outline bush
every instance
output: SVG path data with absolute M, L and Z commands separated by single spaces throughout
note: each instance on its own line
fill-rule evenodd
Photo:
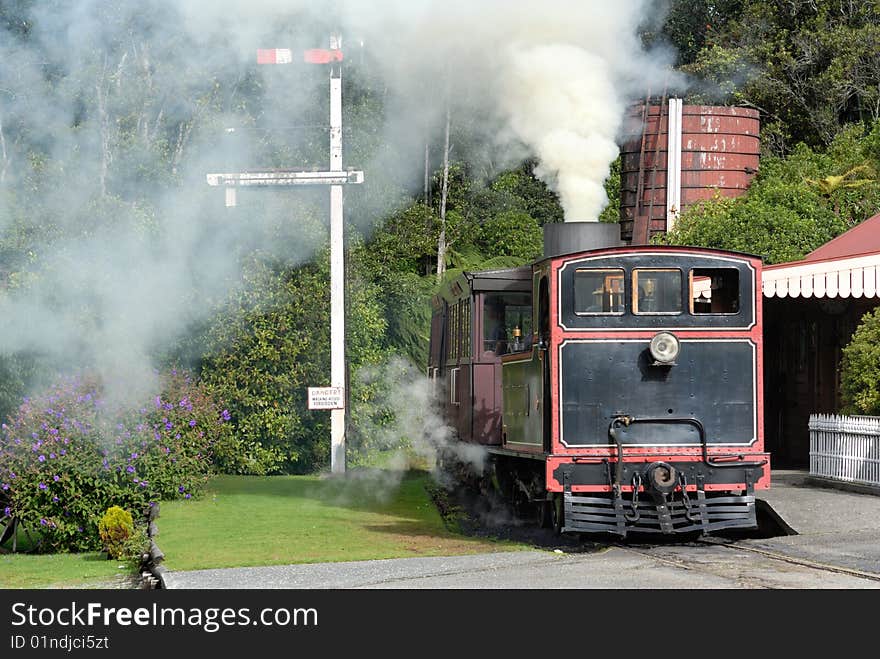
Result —
M 110 506 L 102 517 L 98 526 L 99 535 L 110 558 L 117 559 L 123 558 L 124 551 L 126 544 L 134 533 L 134 523 L 131 513 L 118 506 Z
M 480 243 L 486 251 L 494 256 L 513 256 L 529 261 L 540 257 L 543 247 L 543 232 L 537 221 L 525 212 L 517 211 L 507 211 L 498 214 L 488 220 L 482 225 L 480 235 Z
M 228 413 L 213 402 L 185 373 L 173 372 L 165 378 L 165 392 L 142 406 L 109 408 L 103 397 L 104 388 L 94 377 L 63 377 L 43 395 L 25 400 L 13 418 L 3 426 L 0 435 L 0 491 L 3 504 L 2 517 L 10 517 L 39 536 L 38 552 L 100 550 L 99 517 L 112 504 L 133 512 L 136 518 L 145 518 L 151 504 L 157 500 L 198 496 L 212 471 L 211 452 L 215 444 L 227 450 L 233 445 Z
M 880 415 L 880 307 L 871 312 L 865 314 L 849 343 L 843 350 L 841 369 L 841 387 L 842 411 L 847 414 Z
M 307 410 L 307 391 L 309 386 L 329 385 L 330 359 L 328 272 L 325 259 L 320 259 L 321 265 L 310 265 L 294 269 L 257 259 L 245 271 L 248 284 L 228 306 L 199 343 L 203 344 L 202 380 L 215 397 L 227 401 L 237 437 L 235 450 L 224 450 L 217 463 L 225 470 L 240 473 L 307 473 L 329 464 L 329 413 L 319 410 Z M 386 327 L 376 288 L 358 277 L 357 260 L 351 259 L 348 265 L 346 299 L 346 353 L 353 374 L 363 362 L 379 360 Z

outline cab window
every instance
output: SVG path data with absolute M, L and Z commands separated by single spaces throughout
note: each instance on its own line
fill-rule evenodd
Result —
M 734 268 L 696 268 L 690 272 L 690 295 L 691 313 L 696 315 L 707 314 L 729 314 L 738 313 L 740 309 L 739 288 L 739 271 Z
M 682 312 L 682 275 L 679 269 L 635 269 L 632 275 L 633 297 L 633 312 L 637 314 L 676 314 Z
M 622 269 L 577 269 L 574 274 L 574 309 L 576 314 L 622 314 L 624 310 L 624 273 Z
M 485 294 L 483 302 L 483 350 L 498 355 L 525 350 L 531 347 L 532 329 L 532 301 L 530 293 L 517 292 Z

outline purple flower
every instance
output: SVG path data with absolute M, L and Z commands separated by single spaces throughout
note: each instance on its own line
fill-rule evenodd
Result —
M 128 465 L 126 468 L 127 473 L 133 473 L 135 472 L 135 468 L 131 465 Z
M 48 525 L 48 521 L 44 518 L 41 518 L 40 520 L 40 524 L 44 526 Z
M 185 487 L 181 485 L 178 489 L 179 493 L 183 493 L 185 491 Z
M 2 490 L 4 490 L 4 491 L 9 489 L 9 484 L 7 483 L 3 483 L 2 486 Z
M 54 481 L 57 482 L 60 480 L 60 476 L 58 475 L 54 475 L 53 478 Z
M 45 483 L 41 482 L 39 484 L 39 488 L 40 490 L 44 490 L 47 489 L 47 485 Z
M 4 508 L 4 516 L 11 516 L 11 507 L 8 506 Z
M 54 502 L 58 502 L 59 500 L 60 499 L 56 496 L 53 496 L 53 497 L 52 501 Z
M 156 396 L 155 401 L 155 405 L 158 409 L 159 408 L 162 406 L 161 398 L 160 396 Z
M 221 413 L 221 417 L 224 421 L 228 421 L 231 419 L 231 415 L 228 410 L 229 409 L 224 409 Z
M 138 458 L 138 454 L 136 452 L 132 452 L 134 453 L 131 453 L 131 459 L 133 460 Z
M 195 419 L 193 419 L 189 421 L 189 426 L 191 427 L 195 427 L 197 423 Z
M 54 453 L 50 453 L 49 456 L 50 459 L 54 459 L 56 458 L 56 454 Z
M 46 459 L 45 455 L 41 455 L 43 454 L 39 455 L 38 460 L 40 462 L 44 462 Z
M 191 497 L 192 496 L 188 493 L 186 494 L 185 494 L 184 498 L 186 499 L 190 499 Z

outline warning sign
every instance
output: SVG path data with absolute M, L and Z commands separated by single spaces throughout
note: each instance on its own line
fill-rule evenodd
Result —
M 323 410 L 344 409 L 344 388 L 340 387 L 308 387 L 308 409 L 313 410 Z

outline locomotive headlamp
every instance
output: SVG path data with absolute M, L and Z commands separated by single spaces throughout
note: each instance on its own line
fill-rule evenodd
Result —
M 675 335 L 669 332 L 660 332 L 653 337 L 650 343 L 650 353 L 654 360 L 654 365 L 674 365 L 680 349 L 680 345 L 679 341 Z

